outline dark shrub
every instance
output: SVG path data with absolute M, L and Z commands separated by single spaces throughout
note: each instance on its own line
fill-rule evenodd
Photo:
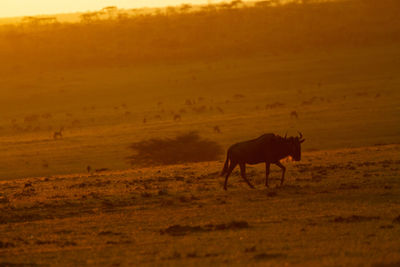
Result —
M 156 165 L 163 165 L 184 163 L 191 162 L 197 162 L 217 160 L 223 151 L 221 146 L 216 142 L 201 138 L 197 132 L 188 132 L 190 133 L 181 134 L 174 138 L 163 138 L 165 139 L 155 138 L 134 143 L 129 147 L 137 153 L 127 158 L 132 165 L 139 165 L 143 166 Z

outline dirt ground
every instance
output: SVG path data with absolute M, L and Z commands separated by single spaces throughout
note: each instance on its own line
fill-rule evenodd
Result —
M 127 266 L 136 264 L 151 265 L 254 265 L 387 266 L 400 265 L 400 144 L 303 153 L 303 161 L 298 163 L 287 162 L 287 178 L 283 187 L 278 187 L 280 171 L 278 167 L 272 169 L 271 189 L 264 188 L 264 170 L 262 164 L 249 168 L 248 175 L 257 188 L 252 190 L 243 182 L 237 172 L 230 178 L 227 192 L 222 189 L 223 177 L 217 177 L 223 162 L 213 162 L 121 171 L 11 180 L 1 182 L 0 245 L 1 265 L 16 266 L 20 264 L 31 266 L 48 265 L 98 265 Z

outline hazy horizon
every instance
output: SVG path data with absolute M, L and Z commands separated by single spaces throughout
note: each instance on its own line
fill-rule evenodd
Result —
M 59 1 L 41 0 L 34 1 L 30 0 L 5 0 L 0 2 L 0 18 L 8 18 L 26 16 L 32 16 L 82 12 L 95 11 L 107 6 L 116 6 L 121 9 L 140 8 L 147 8 L 174 6 L 184 4 L 201 4 L 225 2 L 221 0 L 145 0 L 83 0 L 85 1 L 71 0 L 68 1 L 64 0 Z

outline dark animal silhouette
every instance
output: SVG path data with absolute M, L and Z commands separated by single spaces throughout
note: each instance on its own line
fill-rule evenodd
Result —
M 245 170 L 245 164 L 249 164 L 252 165 L 264 162 L 266 165 L 266 180 L 265 184 L 268 188 L 268 178 L 270 170 L 270 164 L 272 163 L 278 165 L 282 170 L 281 185 L 283 185 L 285 172 L 286 168 L 280 163 L 280 160 L 289 156 L 292 156 L 295 161 L 300 161 L 301 157 L 301 145 L 305 140 L 300 132 L 298 137 L 282 137 L 271 133 L 265 134 L 255 139 L 234 144 L 227 150 L 227 156 L 221 176 L 226 175 L 225 178 L 224 189 L 227 190 L 227 181 L 234 168 L 239 164 L 242 177 L 251 188 L 254 188 L 247 178 Z
M 59 131 L 54 132 L 53 135 L 54 140 L 58 140 L 56 139 L 61 138 L 63 137 L 62 133 L 64 129 L 62 126 Z
M 173 117 L 173 120 L 176 121 L 181 121 L 182 118 L 181 117 L 179 114 L 175 114 Z
M 215 133 L 221 133 L 220 127 L 217 125 L 218 126 L 214 126 L 213 129 Z
M 290 113 L 290 117 L 293 118 L 298 119 L 298 115 L 297 111 L 293 111 Z

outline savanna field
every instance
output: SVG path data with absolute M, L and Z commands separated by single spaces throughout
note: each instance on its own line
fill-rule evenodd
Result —
M 398 266 L 400 262 L 400 22 L 400 4 L 394 0 L 350 0 L 346 1 L 304 1 L 286 4 L 264 2 L 171 7 L 150 12 L 109 8 L 97 13 L 83 13 L 78 21 L 60 22 L 56 18 L 29 17 L 15 24 L 0 24 L 0 266 L 130 266 L 134 265 L 167 266 L 241 265 L 280 266 Z M 249 189 L 236 168 L 229 180 L 228 191 L 223 190 L 224 177 L 219 177 L 230 145 L 268 133 L 297 136 L 299 130 L 304 136 L 301 161 L 281 160 L 287 169 L 284 186 L 280 186 L 281 169 L 271 165 L 270 188 L 265 187 L 265 164 L 247 166 L 247 176 L 256 189 Z M 178 137 L 193 132 L 206 143 L 199 144 L 185 143 Z M 145 157 L 136 150 L 156 140 L 161 144 L 147 149 Z

